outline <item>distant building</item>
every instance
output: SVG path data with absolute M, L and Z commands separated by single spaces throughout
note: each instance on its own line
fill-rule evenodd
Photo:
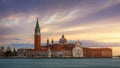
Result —
M 0 58 L 4 57 L 4 53 L 1 49 L 0 52 Z
M 0 58 L 4 56 L 5 47 L 4 49 L 3 45 L 1 48 L 0 46 Z
M 55 57 L 74 57 L 78 58 L 79 57 L 84 58 L 82 57 L 89 58 L 100 58 L 104 57 L 107 58 L 111 58 L 112 56 L 112 49 L 108 48 L 86 48 L 82 47 L 82 45 L 79 41 L 75 44 L 67 43 L 67 39 L 65 38 L 64 33 L 62 36 L 59 41 L 59 43 L 54 43 L 53 38 L 50 44 L 49 41 L 49 39 L 47 39 L 47 45 L 45 46 L 41 46 L 41 36 L 39 24 L 38 19 L 37 17 L 36 27 L 35 27 L 34 42 L 34 49 L 18 49 L 17 53 L 18 55 L 18 57 L 34 58 L 43 58 L 50 57 L 48 58 Z
M 108 48 L 83 48 L 84 56 L 84 57 L 89 58 L 112 58 L 112 49 Z

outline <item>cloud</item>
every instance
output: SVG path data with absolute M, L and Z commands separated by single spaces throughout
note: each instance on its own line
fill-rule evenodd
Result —
M 83 44 L 80 46 L 85 47 L 101 47 L 105 48 L 110 47 L 119 47 L 120 43 L 114 43 L 110 42 L 112 43 L 101 42 L 90 40 L 78 40 Z M 77 40 L 68 40 L 69 43 L 73 43 L 75 44 L 79 41 Z
M 119 16 L 119 5 L 120 1 L 118 0 L 103 0 L 99 1 L 95 0 L 90 1 L 90 0 L 67 0 L 62 0 L 58 1 L 54 0 L 48 1 L 50 0 L 39 0 L 37 1 L 29 0 L 29 2 L 26 0 L 15 1 L 15 0 L 10 1 L 8 0 L 1 0 L 0 3 L 0 38 L 17 38 L 22 39 L 18 42 L 26 40 L 28 41 L 32 41 L 34 36 L 34 29 L 36 21 L 36 17 L 40 17 L 39 18 L 41 29 L 42 35 L 44 39 L 42 40 L 45 42 L 46 37 L 50 36 L 54 37 L 55 35 L 55 40 L 58 40 L 61 34 L 64 33 L 72 36 L 68 39 L 76 39 L 77 37 L 81 37 L 81 39 L 94 40 L 95 40 L 99 41 L 104 39 L 104 41 L 111 41 L 107 39 L 110 39 L 118 42 L 119 40 L 119 36 L 117 36 L 119 33 Z M 78 36 L 74 38 L 74 35 Z M 89 36 L 91 37 L 86 37 Z
M 27 40 L 19 38 L 8 38 L 4 39 L 6 38 L 1 38 L 0 41 L 0 46 L 8 46 L 12 44 L 32 44 L 30 42 L 32 41 L 28 40 Z

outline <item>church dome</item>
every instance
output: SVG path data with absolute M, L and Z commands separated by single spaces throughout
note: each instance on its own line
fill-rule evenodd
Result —
M 63 34 L 59 41 L 59 43 L 67 43 L 67 40 L 64 36 Z

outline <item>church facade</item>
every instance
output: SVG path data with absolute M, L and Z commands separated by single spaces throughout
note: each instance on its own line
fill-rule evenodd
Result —
M 33 58 L 53 58 L 60 57 L 64 57 L 68 58 L 66 57 L 72 58 L 72 57 L 76 58 L 74 57 L 79 58 L 85 58 L 83 57 L 88 58 L 104 58 L 102 57 L 107 58 L 111 58 L 112 56 L 112 49 L 108 48 L 86 48 L 82 47 L 81 41 L 80 43 L 79 41 L 76 43 L 74 43 L 70 44 L 72 43 L 67 43 L 67 40 L 63 34 L 62 36 L 59 40 L 59 43 L 54 43 L 54 42 L 53 38 L 50 44 L 49 39 L 47 39 L 47 45 L 45 46 L 41 46 L 41 35 L 40 28 L 38 20 L 38 17 L 37 20 L 36 25 L 35 29 L 34 40 L 34 49 L 18 49 L 17 53 L 18 55 L 18 57 Z

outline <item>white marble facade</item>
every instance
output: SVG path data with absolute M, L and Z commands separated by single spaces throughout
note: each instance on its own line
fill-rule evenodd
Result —
M 79 40 L 75 46 L 72 51 L 73 55 L 73 57 L 83 57 L 83 48 L 81 46 L 81 42 L 80 44 Z

